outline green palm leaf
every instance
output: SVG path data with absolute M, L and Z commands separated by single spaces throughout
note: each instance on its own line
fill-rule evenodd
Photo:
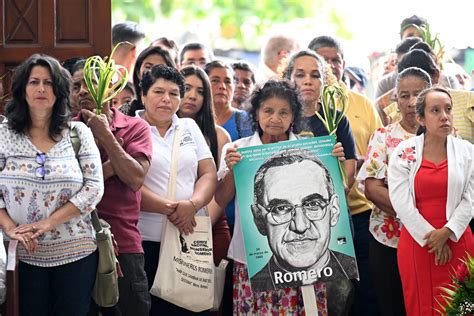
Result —
M 344 116 L 347 110 L 347 106 L 348 98 L 346 93 L 344 89 L 337 85 L 324 85 L 322 90 L 321 101 L 321 107 L 323 114 L 322 115 L 316 111 L 316 115 L 321 121 L 328 132 L 329 135 L 335 135 L 337 131 L 338 125 Z M 344 183 L 347 184 L 347 176 L 342 164 L 339 160 L 339 167 Z
M 83 71 L 84 73 L 84 80 L 91 96 L 97 105 L 96 110 L 96 114 L 100 114 L 102 112 L 103 104 L 109 101 L 121 92 L 126 86 L 128 79 L 128 71 L 124 66 L 116 64 L 114 60 L 110 57 L 106 57 L 103 59 L 99 56 L 91 56 L 86 60 Z M 121 42 L 114 47 L 110 56 L 112 57 L 117 47 L 123 44 L 132 45 L 130 42 Z

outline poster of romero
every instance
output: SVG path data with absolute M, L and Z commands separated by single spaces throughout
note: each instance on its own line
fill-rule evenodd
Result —
M 244 158 L 234 167 L 235 183 L 242 227 L 250 281 L 254 292 L 313 284 L 317 281 L 336 284 L 343 284 L 351 279 L 358 279 L 358 273 L 350 227 L 349 216 L 341 175 L 337 160 L 331 153 L 335 140 L 330 136 L 325 136 L 238 149 Z

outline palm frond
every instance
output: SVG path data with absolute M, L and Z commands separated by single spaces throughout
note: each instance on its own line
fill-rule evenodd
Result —
M 128 71 L 124 66 L 116 64 L 112 57 L 118 46 L 125 44 L 130 46 L 131 44 L 127 42 L 121 42 L 114 47 L 110 56 L 103 59 L 99 56 L 91 56 L 86 60 L 83 71 L 84 73 L 84 80 L 91 96 L 97 105 L 96 110 L 96 114 L 100 114 L 102 112 L 103 104 L 109 101 L 121 92 L 125 87 L 128 80 Z

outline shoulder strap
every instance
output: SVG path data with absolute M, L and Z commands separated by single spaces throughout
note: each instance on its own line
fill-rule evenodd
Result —
M 75 153 L 77 159 L 81 145 L 81 142 L 77 132 L 76 127 L 75 125 L 71 124 L 70 131 L 70 135 L 71 143 Z
M 176 184 L 177 170 L 177 166 L 179 146 L 181 138 L 181 127 L 178 125 L 176 128 L 175 133 L 173 139 L 172 151 L 171 156 L 171 160 L 170 175 L 169 179 L 168 186 L 167 198 L 173 200 L 174 202 L 176 195 Z
M 241 125 L 240 127 L 241 121 L 241 113 L 240 111 L 236 111 L 235 122 L 236 120 L 236 126 L 238 137 L 238 139 L 242 138 L 241 135 Z
M 176 128 L 175 133 L 173 137 L 173 142 L 172 146 L 171 159 L 170 174 L 168 182 L 167 193 L 167 198 L 175 202 L 176 194 L 176 186 L 177 168 L 178 154 L 181 137 L 181 127 L 178 125 Z M 163 243 L 167 234 L 167 228 L 169 221 L 167 218 L 163 223 L 161 235 L 161 242 Z M 162 252 L 165 247 L 160 247 L 160 257 L 162 257 Z
M 75 153 L 76 157 L 76 159 L 78 159 L 78 155 L 81 145 L 81 141 L 79 137 L 76 128 L 75 124 L 71 124 L 70 129 L 70 135 L 71 143 Z M 91 221 L 94 228 L 97 233 L 101 232 L 102 231 L 102 227 L 96 210 L 94 209 L 91 213 Z

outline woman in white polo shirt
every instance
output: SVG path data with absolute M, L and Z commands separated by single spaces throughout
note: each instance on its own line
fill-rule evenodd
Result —
M 146 110 L 137 113 L 150 124 L 152 133 L 153 153 L 151 165 L 141 190 L 142 194 L 141 213 L 139 221 L 139 226 L 142 236 L 145 255 L 145 268 L 150 288 L 153 283 L 158 263 L 162 226 L 165 216 L 185 234 L 192 232 L 195 225 L 194 216 L 197 210 L 208 204 L 212 199 L 216 186 L 216 170 L 212 155 L 202 133 L 194 120 L 187 118 L 178 118 L 176 114 L 185 89 L 184 79 L 176 69 L 163 65 L 156 65 L 150 71 L 145 73 L 141 81 L 142 93 L 141 97 Z M 176 202 L 166 199 L 170 170 L 173 140 L 175 133 L 179 127 L 180 133 L 176 182 Z M 152 295 L 152 304 L 150 315 L 178 315 L 195 314 Z

